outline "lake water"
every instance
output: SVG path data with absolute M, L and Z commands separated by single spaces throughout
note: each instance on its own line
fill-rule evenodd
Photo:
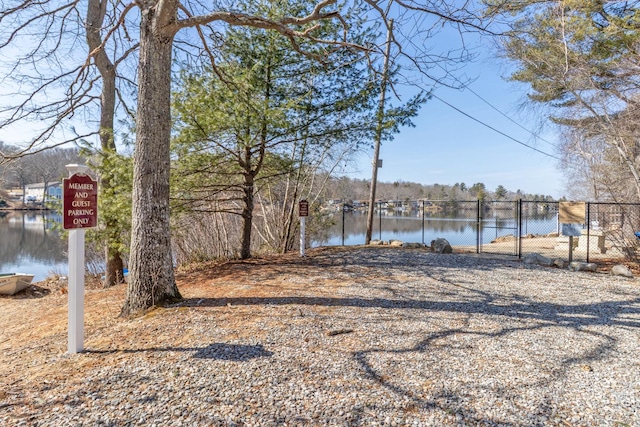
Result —
M 459 212 L 454 216 L 449 217 L 430 215 L 425 216 L 424 221 L 421 213 L 401 215 L 396 214 L 388 215 L 383 210 L 383 215 L 376 214 L 374 219 L 372 239 L 389 240 L 393 239 L 408 242 L 415 242 L 428 244 L 436 238 L 446 238 L 453 246 L 474 246 L 477 242 L 477 221 L 474 212 Z M 344 212 L 344 220 L 341 212 L 337 212 L 334 216 L 334 224 L 323 238 L 312 242 L 310 246 L 339 245 L 358 245 L 365 243 L 366 222 L 367 218 L 366 212 Z M 497 216 L 492 216 L 484 218 L 481 238 L 483 243 L 488 243 L 492 240 L 502 236 L 517 234 L 517 220 L 511 217 L 503 217 Z M 557 214 L 551 213 L 544 215 L 538 215 L 522 219 L 522 234 L 536 234 L 543 235 L 558 231 Z
M 60 221 L 59 216 L 41 212 L 18 212 L 0 211 L 0 272 L 17 272 L 35 274 L 34 281 L 41 281 L 53 273 L 66 275 L 68 270 L 67 247 L 66 239 L 62 240 L 57 231 L 53 229 L 52 221 Z

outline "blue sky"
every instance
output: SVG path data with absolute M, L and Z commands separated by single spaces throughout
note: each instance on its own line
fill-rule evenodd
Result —
M 565 194 L 565 182 L 557 160 L 525 147 L 469 118 L 437 99 L 433 98 L 423 105 L 418 115 L 414 120 L 415 128 L 403 128 L 393 141 L 383 143 L 380 156 L 383 160 L 383 166 L 378 173 L 378 181 L 393 182 L 398 180 L 428 184 L 454 184 L 462 181 L 469 186 L 479 182 L 485 183 L 487 189 L 493 191 L 500 184 L 509 190 L 560 197 Z M 481 47 L 477 61 L 466 66 L 461 72 L 476 80 L 470 85 L 472 90 L 523 127 L 535 133 L 545 120 L 531 108 L 521 108 L 526 101 L 527 86 L 506 80 L 509 65 L 503 59 L 496 59 L 489 47 Z M 521 142 L 532 146 L 541 151 L 557 156 L 551 143 L 557 142 L 552 126 L 546 126 L 540 135 L 544 140 L 538 139 L 494 110 L 470 91 L 440 87 L 433 94 L 468 114 Z M 359 157 L 356 170 L 348 176 L 370 179 L 372 150 Z

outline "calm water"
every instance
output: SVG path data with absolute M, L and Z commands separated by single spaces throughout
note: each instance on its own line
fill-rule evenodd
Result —
M 52 273 L 65 275 L 68 269 L 67 248 L 67 240 L 62 240 L 56 231 L 52 229 L 52 221 L 57 221 L 61 219 L 55 215 L 38 212 L 31 212 L 25 213 L 0 211 L 0 272 L 18 272 L 34 274 L 34 281 L 39 281 L 44 279 Z
M 388 240 L 395 239 L 407 242 L 429 243 L 436 238 L 445 238 L 453 245 L 474 246 L 477 241 L 477 226 L 474 212 L 458 212 L 455 217 L 426 216 L 423 221 L 422 214 L 394 215 L 376 215 L 374 219 L 372 239 Z M 336 213 L 334 217 L 334 225 L 322 239 L 312 242 L 312 246 L 333 245 L 348 245 L 355 245 L 364 244 L 366 228 L 366 212 L 345 212 L 343 221 L 341 212 Z M 498 216 L 484 218 L 483 225 L 482 242 L 487 243 L 498 237 L 517 234 L 517 220 L 511 217 L 502 218 Z M 545 234 L 557 232 L 557 214 L 554 213 L 523 219 L 523 234 Z

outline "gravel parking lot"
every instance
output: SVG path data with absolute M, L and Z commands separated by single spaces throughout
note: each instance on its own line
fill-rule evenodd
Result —
M 68 425 L 107 426 L 250 426 L 352 426 L 640 426 L 640 281 L 599 273 L 587 273 L 525 265 L 514 259 L 489 259 L 463 254 L 439 255 L 420 249 L 360 247 L 313 249 L 302 259 L 297 254 L 201 267 L 176 276 L 185 300 L 134 319 L 117 319 L 125 288 L 88 289 L 86 300 L 85 353 L 66 355 L 66 295 L 63 289 L 42 290 L 40 298 L 0 298 L 0 425 L 64 426 Z

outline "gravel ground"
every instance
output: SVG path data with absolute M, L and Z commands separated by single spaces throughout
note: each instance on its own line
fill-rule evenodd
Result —
M 485 259 L 467 255 L 438 255 L 419 250 L 380 248 L 310 250 L 304 259 L 293 256 L 226 265 L 179 276 L 179 286 L 186 300 L 135 319 L 115 319 L 124 289 L 88 291 L 85 353 L 66 355 L 66 296 L 52 294 L 37 300 L 0 299 L 0 310 L 27 310 L 30 304 L 47 304 L 51 324 L 18 340 L 5 329 L 0 336 L 0 426 L 305 426 L 640 426 L 640 281 L 598 273 L 585 273 L 524 265 L 516 260 Z

